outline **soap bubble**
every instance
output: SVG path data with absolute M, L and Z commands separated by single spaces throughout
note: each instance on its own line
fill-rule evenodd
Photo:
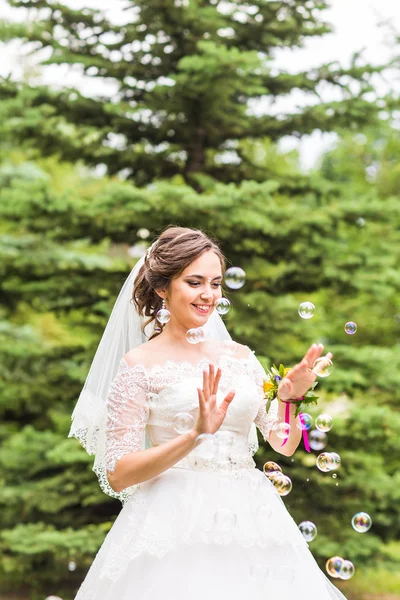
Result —
M 299 429 L 308 431 L 311 428 L 312 424 L 312 416 L 307 413 L 301 413 L 301 415 L 299 418 L 299 422 L 296 422 L 296 425 Z
M 354 530 L 360 533 L 365 533 L 371 528 L 372 524 L 372 519 L 367 513 L 363 512 L 359 512 L 354 515 L 351 522 Z
M 140 228 L 137 232 L 137 236 L 142 239 L 146 239 L 149 237 L 150 233 L 150 232 L 148 229 L 144 228 Z
M 205 329 L 203 328 L 205 327 L 200 327 L 198 328 L 197 329 L 197 335 L 199 343 L 207 341 L 207 334 Z
M 161 324 L 165 324 L 169 322 L 170 318 L 170 313 L 167 309 L 161 308 L 157 313 L 157 319 Z
M 280 496 L 285 496 L 289 494 L 292 489 L 292 482 L 289 477 L 280 472 L 276 472 L 271 474 L 269 478 L 275 489 Z
M 219 445 L 229 446 L 230 448 L 233 444 L 234 440 L 234 435 L 231 431 L 227 430 L 223 430 L 219 429 L 214 435 L 214 439 L 216 440 Z
M 313 317 L 314 316 L 315 308 L 314 304 L 310 302 L 304 302 L 299 305 L 298 312 L 301 318 L 305 319 L 309 319 Z
M 280 466 L 276 463 L 272 461 L 268 461 L 264 464 L 263 469 L 264 473 L 268 478 L 273 473 L 279 472 L 283 472 Z
M 76 562 L 72 561 L 69 561 L 68 566 L 68 570 L 71 571 L 75 571 L 77 567 L 77 566 Z
M 184 434 L 190 432 L 194 425 L 194 420 L 192 415 L 188 413 L 184 412 L 180 412 L 175 415 L 173 422 L 173 426 L 175 431 L 179 434 Z
M 275 488 L 280 496 L 285 496 L 287 495 L 291 492 L 292 488 L 292 483 L 291 479 L 287 476 L 282 474 L 280 477 L 279 474 L 275 474 L 271 480 L 274 485 Z M 276 481 L 274 481 L 275 476 L 276 477 Z
M 276 435 L 281 439 L 285 439 L 289 436 L 291 431 L 291 425 L 285 422 L 280 422 L 277 427 L 276 430 Z
M 258 506 L 255 513 L 256 523 L 259 532 L 263 537 L 270 538 L 271 532 L 271 526 L 273 525 L 273 521 L 271 524 L 272 513 L 272 509 L 270 505 L 264 504 L 259 506 Z
M 351 578 L 355 573 L 355 569 L 354 565 L 351 561 L 347 560 L 344 560 L 343 563 L 340 568 L 339 573 L 339 577 L 343 580 L 347 580 Z
M 216 443 L 213 434 L 204 433 L 199 435 L 196 439 L 195 446 L 197 448 L 196 453 L 202 460 L 210 460 L 214 459 L 216 452 Z
M 276 576 L 280 579 L 280 585 L 284 582 L 288 584 L 294 583 L 293 582 L 295 578 L 295 573 L 293 567 L 290 565 L 284 564 L 282 565 L 278 565 L 275 569 Z
M 345 324 L 344 329 L 347 334 L 352 335 L 356 333 L 357 329 L 357 324 L 354 322 L 350 321 Z
M 225 282 L 228 287 L 232 289 L 240 289 L 244 284 L 246 275 L 244 270 L 239 267 L 231 267 L 225 272 L 224 277 Z
M 268 477 L 272 484 L 273 482 L 274 487 L 276 487 L 282 479 L 284 475 L 282 472 L 277 471 L 277 472 L 270 473 L 268 476 Z
M 232 340 L 225 340 L 221 342 L 221 348 L 223 353 L 229 355 L 234 356 L 238 354 L 240 349 L 241 349 L 241 345 L 237 343 Z
M 338 578 L 340 577 L 340 571 L 344 562 L 344 559 L 338 556 L 336 556 L 327 560 L 326 565 L 326 570 L 327 572 L 331 577 Z
M 333 460 L 333 463 L 331 467 L 331 470 L 337 470 L 341 465 L 341 457 L 335 452 L 330 452 L 330 454 Z
M 216 301 L 215 306 L 216 311 L 221 315 L 224 315 L 229 311 L 230 307 L 230 301 L 226 298 L 222 297 Z
M 257 509 L 256 510 L 256 517 L 259 524 L 260 525 L 265 524 L 270 519 L 272 514 L 272 510 L 270 505 L 259 505 Z
M 265 580 L 270 574 L 270 570 L 268 566 L 263 563 L 257 563 L 259 564 L 254 564 L 250 566 L 250 573 L 253 578 L 259 580 Z
M 282 422 L 282 419 L 277 415 L 274 417 L 272 417 L 271 425 L 271 430 L 276 431 L 279 426 Z
M 306 542 L 310 542 L 314 540 L 316 538 L 317 534 L 317 528 L 315 524 L 313 522 L 309 521 L 304 521 L 298 525 L 299 529 L 303 536 Z
M 331 430 L 333 425 L 333 420 L 331 416 L 327 414 L 321 414 L 316 418 L 315 425 L 317 429 L 321 432 L 325 433 Z
M 214 435 L 217 450 L 221 456 L 225 456 L 229 455 L 233 445 L 234 440 L 234 436 L 232 432 L 227 430 L 218 430 Z
M 207 441 L 214 440 L 214 435 L 210 433 L 203 433 L 198 435 L 195 441 L 195 445 L 196 447 L 202 444 Z
M 226 532 L 231 530 L 235 525 L 237 521 L 237 515 L 232 510 L 228 509 L 221 509 L 214 513 L 214 522 L 218 530 Z
M 333 463 L 334 465 L 334 460 L 330 453 L 326 452 L 324 452 L 319 455 L 316 460 L 316 464 L 319 470 L 323 472 L 329 472 L 332 468 Z
M 325 377 L 329 376 L 332 372 L 333 368 L 333 364 L 331 360 L 325 356 L 316 359 L 313 366 L 312 371 L 319 377 Z
M 316 451 L 320 451 L 324 449 L 326 447 L 327 443 L 327 435 L 323 432 L 320 431 L 316 429 L 317 430 L 312 430 L 309 435 L 309 443 L 312 450 Z
M 202 334 L 199 328 L 192 328 L 187 331 L 186 336 L 187 341 L 192 344 L 196 344 L 201 342 L 202 340 Z

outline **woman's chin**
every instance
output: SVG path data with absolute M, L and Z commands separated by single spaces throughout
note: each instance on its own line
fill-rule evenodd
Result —
M 207 322 L 208 318 L 209 318 L 213 311 L 212 307 L 206 312 L 203 313 L 198 309 L 196 307 L 192 306 L 192 313 L 196 322 L 198 322 L 202 323 Z
M 193 316 L 192 319 L 192 323 L 190 328 L 198 328 L 206 325 L 210 317 L 214 310 L 210 310 L 210 312 L 206 314 L 202 315 L 203 314 L 196 314 L 193 319 Z

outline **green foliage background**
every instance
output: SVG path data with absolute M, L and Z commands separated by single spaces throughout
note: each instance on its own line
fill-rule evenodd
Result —
M 19 589 L 34 600 L 50 593 L 72 598 L 119 510 L 119 503 L 101 494 L 91 468 L 93 460 L 67 435 L 73 408 L 120 287 L 138 256 L 167 224 L 199 227 L 219 240 L 230 264 L 239 264 L 247 273 L 246 285 L 239 292 L 225 291 L 234 304 L 225 321 L 235 340 L 251 345 L 265 365 L 297 362 L 310 342 L 322 342 L 335 356 L 335 371 L 320 384 L 321 403 L 313 416 L 324 410 L 335 416 L 328 447 L 343 457 L 337 480 L 315 469 L 315 458 L 300 448 L 292 458 L 280 457 L 264 444 L 256 457 L 260 469 L 267 458 L 278 461 L 293 480 L 294 491 L 284 500 L 296 521 L 311 519 L 320 532 L 310 548 L 322 568 L 329 555 L 344 555 L 356 564 L 357 574 L 351 581 L 338 583 L 350 600 L 361 600 L 367 594 L 400 594 L 399 426 L 400 378 L 400 227 L 397 97 L 371 98 L 373 73 L 381 71 L 355 58 L 350 69 L 328 64 L 306 74 L 276 73 L 271 66 L 274 48 L 299 46 L 306 37 L 329 31 L 323 20 L 324 2 L 234 2 L 235 10 L 248 15 L 246 23 L 216 11 L 217 2 L 135 2 L 124 26 L 117 29 L 94 11 L 79 11 L 41 1 L 9 3 L 36 11 L 25 23 L 1 25 L 3 40 L 20 38 L 52 51 L 48 63 L 80 64 L 87 76 L 112 78 L 119 86 L 115 98 L 87 97 L 75 90 L 53 90 L 27 82 L 1 81 L 0 212 L 0 267 L 1 271 L 0 376 L 0 590 Z M 301 173 L 296 152 L 282 154 L 276 143 L 287 134 L 303 135 L 316 129 L 338 132 L 338 146 L 324 156 L 320 167 L 310 174 Z M 294 114 L 257 116 L 246 109 L 250 100 L 283 97 L 296 87 L 316 97 L 322 84 L 342 89 L 342 99 L 330 103 L 320 101 Z M 362 537 L 351 529 L 350 519 L 360 509 L 372 514 L 372 530 Z M 306 299 L 318 307 L 311 321 L 300 320 L 296 309 Z M 359 325 L 355 336 L 346 335 L 342 326 L 351 319 Z M 131 56 L 124 58 L 124 48 L 135 41 L 143 44 Z M 99 43 L 105 32 L 117 36 L 112 43 Z M 106 165 L 109 174 L 100 177 L 92 167 Z M 137 233 L 146 227 L 151 235 L 144 242 Z M 159 77 L 169 77 L 175 84 L 164 85 Z M 75 561 L 78 569 L 69 572 L 68 561 Z M 220 34 L 220 28 L 232 28 L 228 36 Z

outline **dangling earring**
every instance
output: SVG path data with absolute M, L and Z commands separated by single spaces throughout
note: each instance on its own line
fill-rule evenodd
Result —
M 166 303 L 164 298 L 162 301 L 162 305 L 161 309 L 157 312 L 156 316 L 158 321 L 163 325 L 164 325 L 169 322 L 170 318 L 170 313 L 166 307 Z

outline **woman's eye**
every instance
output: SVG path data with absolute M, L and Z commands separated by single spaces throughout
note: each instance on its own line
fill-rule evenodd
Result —
M 190 282 L 188 283 L 192 286 L 196 286 L 196 287 L 201 284 L 198 282 Z M 221 287 L 222 284 L 220 283 L 214 283 L 211 285 L 216 288 Z

